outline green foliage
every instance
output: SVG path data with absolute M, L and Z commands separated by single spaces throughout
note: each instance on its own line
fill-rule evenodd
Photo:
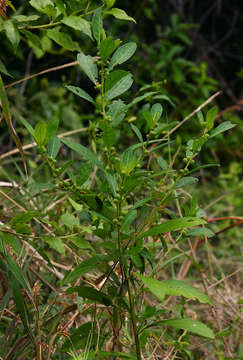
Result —
M 22 156 L 23 148 L 10 122 L 12 112 L 17 120 L 16 127 L 23 139 L 27 138 L 35 142 L 27 146 L 28 173 L 24 174 L 18 159 L 4 165 L 0 180 L 11 180 L 12 191 L 2 191 L 4 216 L 0 218 L 0 275 L 2 286 L 0 341 L 6 345 L 0 350 L 0 358 L 52 359 L 78 359 L 121 358 L 140 359 L 154 356 L 163 357 L 169 353 L 185 359 L 197 359 L 198 354 L 190 339 L 200 344 L 201 336 L 208 339 L 208 349 L 217 351 L 223 347 L 214 334 L 221 330 L 216 317 L 208 317 L 215 298 L 205 292 L 209 285 L 203 275 L 207 268 L 205 249 L 201 248 L 203 260 L 199 261 L 195 253 L 202 238 L 206 247 L 210 238 L 214 239 L 218 231 L 203 208 L 205 198 L 194 194 L 202 192 L 205 175 L 201 170 L 214 164 L 200 164 L 200 151 L 215 141 L 215 137 L 233 128 L 235 124 L 228 120 L 217 125 L 218 108 L 214 106 L 203 114 L 205 96 L 216 88 L 216 84 L 207 74 L 207 66 L 203 62 L 198 66 L 183 57 L 184 47 L 191 43 L 186 31 L 191 25 L 180 22 L 178 16 L 172 15 L 171 24 L 165 31 L 166 41 L 160 35 L 157 49 L 143 46 L 152 62 L 139 58 L 141 49 L 131 38 L 126 42 L 114 38 L 115 24 L 124 21 L 123 27 L 137 22 L 123 10 L 114 7 L 115 1 L 96 2 L 69 0 L 30 0 L 25 15 L 19 13 L 0 24 L 5 43 L 18 58 L 23 57 L 22 47 L 25 42 L 38 59 L 51 54 L 55 58 L 67 53 L 78 67 L 78 73 L 73 71 L 62 77 L 63 87 L 51 85 L 46 78 L 39 82 L 34 79 L 30 84 L 33 94 L 26 106 L 26 98 L 16 99 L 16 92 L 9 90 L 10 99 L 16 106 L 11 109 L 3 82 L 0 76 L 0 95 L 3 114 Z M 200 123 L 184 135 L 176 118 L 200 104 L 196 111 Z M 144 75 L 147 71 L 155 82 L 144 85 Z M 231 168 L 231 178 L 240 176 L 237 164 Z M 8 67 L 0 60 L 0 71 L 8 76 Z M 82 69 L 82 89 L 77 84 L 76 77 Z M 187 279 L 188 263 L 194 270 Z M 136 71 L 130 69 L 135 57 Z M 181 96 L 187 96 L 180 109 Z M 209 279 L 217 283 L 217 274 Z M 190 300 L 200 301 L 200 308 Z M 175 38 L 183 44 L 175 43 Z M 162 326 L 164 331 L 160 340 Z

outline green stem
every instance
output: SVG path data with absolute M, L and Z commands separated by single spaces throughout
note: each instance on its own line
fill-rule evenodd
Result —
M 133 295 L 132 290 L 130 279 L 126 268 L 126 278 L 128 285 L 128 292 L 130 309 L 130 313 L 133 331 L 134 338 L 135 342 L 136 350 L 137 360 L 141 360 L 141 352 L 139 338 L 137 327 L 136 313 L 134 303 L 134 299 Z
M 101 73 L 100 71 L 101 75 L 101 89 L 102 105 L 102 115 L 105 120 L 106 115 L 105 106 L 106 106 L 105 97 L 105 93 L 104 84 L 105 80 L 104 67 L 102 63 Z
M 22 26 L 18 27 L 18 30 L 27 29 L 40 29 L 47 28 L 62 24 L 63 23 L 59 21 L 59 22 L 52 23 L 40 25 L 30 25 Z

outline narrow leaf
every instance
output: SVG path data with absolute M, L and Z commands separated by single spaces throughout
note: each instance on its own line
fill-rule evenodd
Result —
M 123 10 L 118 8 L 114 8 L 108 12 L 111 16 L 112 15 L 117 19 L 129 21 L 131 21 L 135 23 L 136 23 L 135 19 L 127 15 L 127 13 Z
M 113 52 L 116 49 L 117 45 L 115 41 L 110 38 L 107 38 L 103 40 L 102 41 L 100 44 L 100 55 L 103 61 L 105 62 Z
M 23 125 L 24 125 L 30 134 L 34 137 L 34 130 L 32 126 L 31 126 L 20 114 L 19 119 Z
M 132 86 L 133 82 L 132 76 L 133 75 L 129 74 L 128 75 L 124 77 L 115 84 L 106 94 L 106 98 L 107 100 L 111 100 L 118 96 L 122 94 L 126 91 Z
M 21 287 L 25 289 L 30 296 L 32 296 L 32 294 L 30 286 L 25 279 L 22 272 L 22 269 L 19 267 L 11 256 L 7 254 L 5 254 L 4 257 L 8 265 L 9 269 L 11 273 L 15 278 L 21 286 Z
M 92 20 L 92 27 L 93 35 L 97 42 L 100 44 L 102 29 L 102 8 L 100 7 L 94 12 Z
M 70 15 L 71 16 L 67 16 L 62 19 L 61 22 L 70 27 L 74 29 L 82 32 L 88 36 L 92 39 L 93 39 L 91 30 L 91 26 L 89 22 L 81 17 L 80 16 Z
M 16 50 L 20 41 L 20 37 L 19 32 L 16 26 L 11 20 L 6 20 L 8 21 L 4 21 L 3 25 L 6 32 L 6 35 L 9 40 L 11 43 L 14 49 L 15 50 Z
M 160 281 L 147 277 L 137 274 L 137 277 L 141 279 L 142 281 L 148 288 L 159 300 L 163 301 L 165 296 L 167 295 L 182 296 L 186 298 L 194 300 L 196 299 L 203 303 L 207 303 L 212 304 L 211 300 L 208 296 L 198 289 L 183 281 L 179 280 L 170 280 Z
M 153 105 L 151 109 L 151 113 L 154 120 L 158 121 L 160 118 L 162 114 L 163 110 L 162 106 L 160 105 L 162 104 L 157 103 Z
M 214 339 L 214 334 L 212 330 L 204 324 L 198 321 L 197 321 L 190 319 L 185 318 L 183 319 L 176 319 L 164 320 L 158 323 L 162 324 L 174 327 L 174 328 L 186 330 L 197 335 L 205 337 L 210 339 Z
M 66 139 L 61 139 L 62 142 L 67 146 L 76 152 L 84 158 L 89 161 L 90 161 L 103 171 L 104 171 L 104 168 L 102 164 L 99 160 L 97 156 L 97 155 L 87 148 L 82 145 L 71 141 Z
M 182 188 L 189 185 L 192 185 L 198 182 L 198 179 L 194 177 L 184 177 L 180 179 L 176 184 L 174 188 L 175 189 Z
M 81 286 L 73 287 L 69 288 L 66 292 L 67 294 L 71 294 L 72 293 L 77 292 L 80 297 L 87 298 L 88 300 L 92 300 L 94 301 L 105 305 L 108 306 L 112 305 L 112 301 L 111 300 L 107 295 L 102 292 L 95 289 L 94 288 L 83 285 L 79 285 Z
M 119 65 L 125 62 L 132 57 L 135 52 L 137 47 L 136 43 L 133 42 L 129 42 L 118 48 L 113 55 L 110 62 L 109 68 L 113 70 L 114 66 Z
M 73 41 L 70 35 L 64 32 L 61 32 L 59 27 L 55 27 L 55 28 L 46 30 L 46 33 L 49 38 L 65 49 L 72 51 L 80 51 L 80 48 L 77 42 Z
M 206 116 L 206 127 L 207 131 L 211 130 L 213 128 L 214 122 L 215 119 L 218 112 L 218 110 L 217 106 L 212 107 L 207 113 Z
M 78 278 L 84 275 L 92 270 L 96 267 L 99 262 L 99 257 L 97 256 L 96 256 L 86 259 L 80 264 L 72 271 L 66 274 L 64 278 L 61 283 L 61 285 L 62 285 L 75 282 Z
M 105 91 L 108 92 L 117 82 L 121 80 L 121 79 L 129 74 L 129 72 L 122 70 L 115 70 L 117 71 L 112 71 L 107 77 L 105 83 Z
M 209 237 L 209 238 L 214 236 L 214 232 L 211 229 L 203 227 L 198 227 L 200 228 L 194 228 L 189 231 L 186 235 L 189 236 L 205 236 Z
M 131 210 L 127 213 L 122 222 L 121 227 L 121 231 L 124 231 L 128 229 L 129 227 L 133 222 L 135 220 L 137 216 L 137 212 L 134 208 L 133 210 Z
M 8 76 L 12 77 L 12 76 L 7 70 L 7 69 L 2 61 L 0 59 L 0 72 Z
M 45 122 L 44 121 L 40 121 L 35 127 L 34 132 L 34 136 L 35 140 L 38 145 L 44 145 L 47 133 L 47 126 Z
M 60 254 L 63 255 L 65 255 L 65 249 L 63 241 L 59 238 L 55 236 L 43 236 L 41 239 L 46 242 L 49 246 Z
M 51 158 L 55 159 L 59 151 L 61 146 L 61 142 L 59 138 L 56 136 L 55 136 L 49 141 L 47 149 L 48 150 L 48 154 Z
M 98 77 L 98 69 L 96 64 L 94 63 L 93 58 L 89 55 L 87 56 L 82 53 L 79 53 L 77 57 L 79 64 L 82 69 L 91 81 L 95 84 L 96 84 Z
M 159 225 L 152 227 L 147 231 L 139 236 L 138 238 L 143 238 L 147 236 L 157 236 L 164 233 L 181 229 L 194 227 L 195 226 L 206 224 L 206 222 L 202 219 L 201 219 L 194 217 L 185 217 L 183 218 L 173 219 L 165 222 Z
M 131 124 L 131 127 L 134 132 L 137 136 L 140 142 L 142 143 L 143 142 L 143 138 L 141 132 L 140 131 L 135 125 Z
M 66 86 L 65 87 L 76 95 L 77 95 L 82 98 L 92 103 L 94 103 L 94 101 L 90 95 L 86 92 L 80 88 L 75 86 L 68 85 Z
M 232 124 L 230 121 L 226 121 L 224 122 L 218 126 L 213 130 L 212 131 L 210 135 L 210 138 L 217 136 L 217 135 L 226 131 L 236 126 L 236 124 Z

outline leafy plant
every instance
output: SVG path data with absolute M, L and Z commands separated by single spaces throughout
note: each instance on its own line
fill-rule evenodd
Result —
M 210 100 L 196 109 L 202 132 L 190 138 L 181 149 L 172 137 L 183 123 L 169 122 L 164 111 L 164 103 L 173 104 L 172 100 L 158 88 L 142 87 L 132 100 L 130 95 L 134 82 L 134 74 L 122 68 L 136 53 L 137 45 L 132 40 L 125 43 L 113 38 L 104 25 L 104 17 L 111 15 L 117 19 L 134 22 L 122 9 L 114 8 L 114 1 L 105 0 L 102 6 L 97 7 L 88 1 L 81 1 L 83 8 L 75 1 L 30 0 L 30 5 L 40 13 L 38 18 L 21 19 L 27 22 L 50 18 L 47 24 L 29 25 L 19 30 L 22 38 L 28 40 L 36 54 L 44 55 L 43 43 L 52 41 L 63 49 L 78 53 L 76 62 L 90 83 L 90 87 L 86 89 L 68 83 L 65 88 L 93 107 L 92 115 L 88 120 L 84 136 L 75 141 L 58 134 L 59 119 L 55 118 L 42 119 L 33 126 L 23 117 L 19 117 L 22 125 L 33 139 L 37 149 L 34 160 L 28 162 L 31 171 L 28 177 L 19 170 L 22 179 L 21 190 L 15 198 L 4 192 L 0 193 L 6 201 L 17 207 L 19 211 L 10 211 L 0 228 L 0 274 L 3 284 L 1 337 L 5 345 L 0 351 L 0 356 L 5 359 L 34 358 L 78 359 L 117 358 L 137 359 L 148 358 L 152 352 L 149 344 L 163 332 L 162 357 L 170 350 L 174 357 L 179 354 L 185 358 L 192 358 L 189 339 L 191 335 L 205 338 L 209 342 L 215 339 L 216 326 L 197 320 L 201 316 L 196 307 L 195 316 L 190 316 L 195 304 L 191 301 L 199 301 L 203 306 L 203 314 L 213 307 L 213 301 L 198 281 L 190 285 L 190 280 L 175 279 L 176 259 L 181 256 L 192 263 L 200 274 L 205 270 L 192 251 L 184 248 L 186 243 L 195 237 L 199 240 L 214 236 L 214 232 L 196 197 L 183 190 L 198 184 L 198 170 L 218 164 L 196 165 L 195 160 L 204 145 L 219 134 L 234 127 L 230 120 L 214 127 L 218 108 L 212 106 L 204 116 L 201 110 Z M 69 33 L 63 31 L 63 25 L 84 33 L 93 43 L 92 54 L 81 51 L 81 43 L 72 40 Z M 45 39 L 39 40 L 29 31 L 35 28 L 44 29 Z M 142 107 L 143 126 L 137 114 L 137 104 Z M 16 314 L 2 312 L 9 306 L 14 307 Z M 170 278 L 161 270 L 171 265 Z M 184 159 L 180 166 L 175 162 L 178 156 Z M 3 90 L 0 94 L 3 106 L 5 94 Z M 17 46 L 17 36 L 11 45 Z

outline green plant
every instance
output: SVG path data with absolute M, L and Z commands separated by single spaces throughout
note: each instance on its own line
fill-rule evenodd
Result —
M 197 166 L 195 160 L 204 144 L 219 134 L 234 127 L 229 120 L 214 128 L 214 122 L 218 108 L 213 107 L 207 111 L 205 118 L 200 110 L 205 104 L 196 111 L 201 127 L 200 133 L 185 144 L 185 152 L 171 136 L 182 124 L 168 122 L 163 109 L 164 101 L 171 101 L 158 91 L 148 91 L 144 88 L 130 101 L 128 92 L 133 84 L 133 75 L 120 67 L 134 55 L 137 45 L 133 42 L 122 43 L 108 35 L 103 26 L 103 14 L 111 13 L 116 17 L 131 20 L 122 10 L 111 8 L 114 2 L 106 0 L 102 7 L 94 8 L 88 26 L 95 41 L 96 52 L 93 56 L 78 52 L 77 63 L 94 87 L 90 93 L 76 86 L 66 85 L 67 89 L 93 106 L 93 115 L 84 131 L 85 135 L 78 142 L 57 136 L 59 122 L 57 118 L 39 121 L 34 127 L 21 116 L 20 120 L 38 146 L 31 172 L 28 178 L 18 169 L 23 180 L 20 192 L 15 199 L 1 190 L 1 195 L 10 203 L 15 204 L 21 212 L 10 211 L 0 230 L 1 244 L 0 275 L 4 283 L 2 309 L 9 304 L 15 307 L 18 315 L 12 318 L 8 314 L 2 315 L 1 336 L 7 342 L 0 353 L 5 359 L 33 358 L 42 359 L 86 359 L 119 358 L 136 359 L 149 358 L 153 352 L 149 346 L 158 343 L 162 328 L 163 334 L 161 356 L 179 356 L 189 360 L 193 355 L 189 341 L 189 333 L 206 338 L 208 342 L 213 342 L 215 335 L 209 326 L 198 320 L 189 314 L 193 309 L 192 300 L 198 300 L 207 312 L 213 303 L 208 295 L 187 281 L 177 280 L 175 274 L 178 258 L 189 259 L 200 274 L 206 271 L 192 252 L 184 247 L 185 243 L 196 237 L 206 239 L 214 236 L 214 232 L 207 225 L 208 220 L 196 197 L 184 192 L 185 187 L 192 186 L 198 182 L 198 171 L 213 164 Z M 141 133 L 133 107 L 144 104 L 141 115 L 144 120 L 144 127 Z M 41 262 L 40 273 L 35 269 L 33 259 Z M 67 155 L 68 162 L 61 159 L 69 150 L 74 150 L 74 155 Z M 176 158 L 180 155 L 184 164 L 176 166 Z M 162 270 L 171 266 L 170 278 Z M 77 328 L 68 329 L 76 318 Z M 10 330 L 17 324 L 15 334 L 10 336 Z M 56 261 L 57 255 L 61 257 L 62 263 Z M 65 317 L 75 310 L 71 318 Z M 33 274 L 39 279 L 36 283 Z

